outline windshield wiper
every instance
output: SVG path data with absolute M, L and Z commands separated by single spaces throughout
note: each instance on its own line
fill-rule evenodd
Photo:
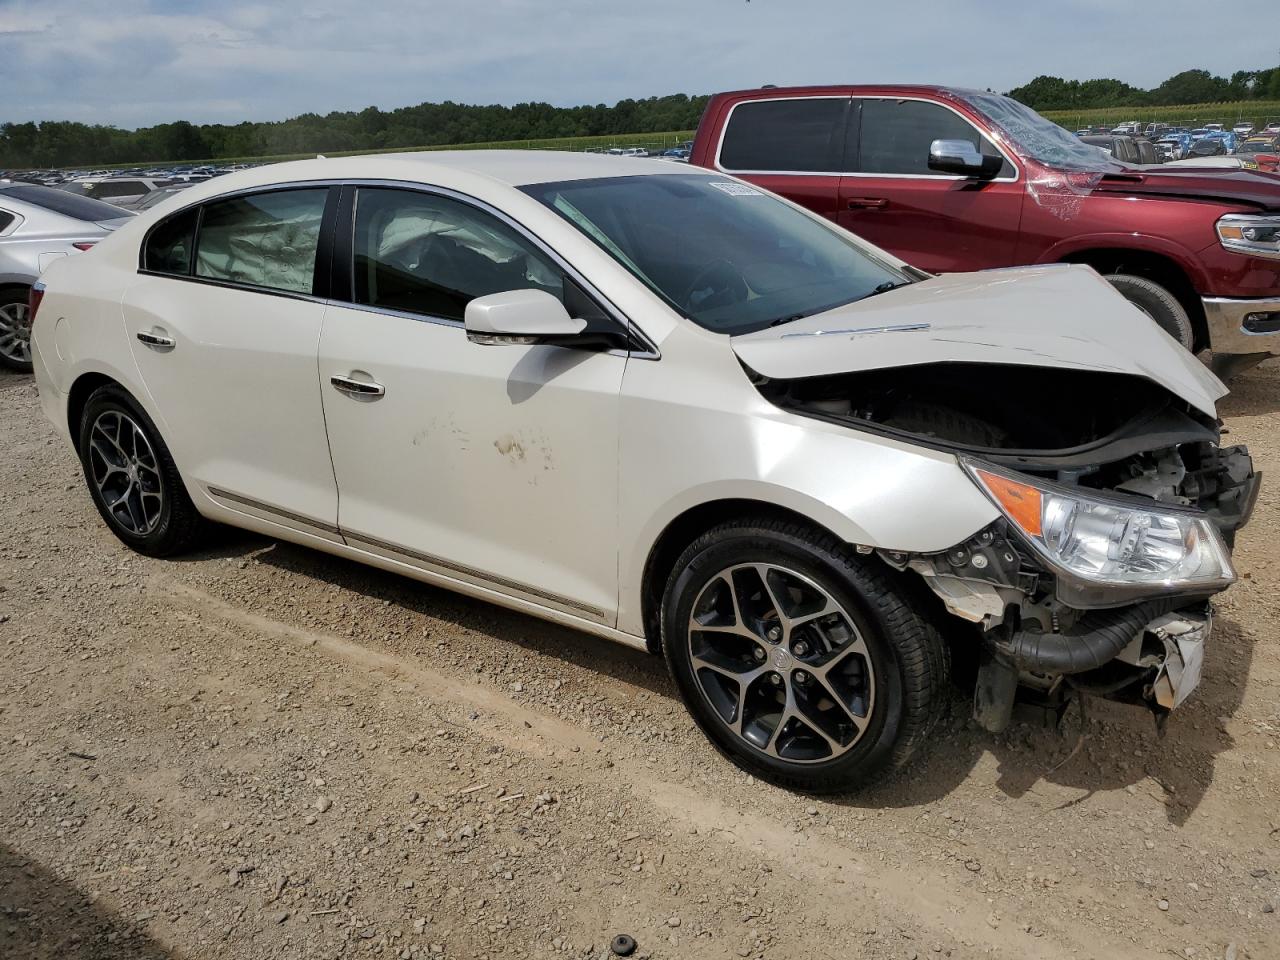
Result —
M 802 319 L 810 315 L 807 313 L 799 313 L 777 318 L 770 321 L 767 326 L 771 328 Z
M 909 284 L 912 281 L 886 281 L 876 286 L 871 293 L 867 295 L 864 299 L 879 295 Z

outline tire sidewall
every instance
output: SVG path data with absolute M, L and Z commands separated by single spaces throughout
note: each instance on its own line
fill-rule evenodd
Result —
M 1125 274 L 1114 274 L 1105 277 L 1115 290 L 1145 313 L 1167 334 L 1186 349 L 1191 350 L 1194 339 L 1194 333 L 1189 316 L 1171 291 L 1157 283 L 1142 277 Z
M 664 600 L 662 628 L 664 652 L 682 699 L 698 725 L 722 754 L 749 773 L 801 789 L 824 789 L 833 779 L 852 787 L 889 763 L 903 719 L 903 666 L 895 645 L 887 640 L 888 627 L 868 600 L 858 566 L 826 555 L 824 551 L 780 533 L 759 529 L 744 528 L 727 532 L 721 539 L 694 544 L 677 565 Z M 748 562 L 764 562 L 787 567 L 815 581 L 844 608 L 865 640 L 874 674 L 875 696 L 869 725 L 854 747 L 835 759 L 814 763 L 795 763 L 774 759 L 748 745 L 727 728 L 703 695 L 692 670 L 687 624 L 695 601 L 711 578 L 728 567 Z
M 95 506 L 112 533 L 128 546 L 145 554 L 162 554 L 170 540 L 179 480 L 169 452 L 153 422 L 127 392 L 115 386 L 105 386 L 92 393 L 84 408 L 78 432 L 80 457 L 83 475 Z M 93 478 L 89 452 L 89 440 L 93 425 L 102 414 L 113 411 L 127 415 L 143 430 L 156 458 L 160 474 L 162 499 L 160 520 L 154 529 L 143 536 L 123 528 L 111 514 Z

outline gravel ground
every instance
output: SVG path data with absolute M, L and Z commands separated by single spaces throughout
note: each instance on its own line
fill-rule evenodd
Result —
M 221 530 L 202 554 L 161 562 L 130 554 L 107 532 L 90 504 L 75 460 L 40 416 L 31 378 L 0 374 L 4 457 L 0 482 L 0 958 L 76 960 L 179 957 L 312 958 L 367 956 L 435 958 L 605 957 L 615 933 L 636 937 L 638 958 L 1280 958 L 1280 814 L 1279 597 L 1265 571 L 1280 561 L 1276 487 L 1267 487 L 1236 555 L 1243 579 L 1223 598 L 1202 687 L 1158 739 L 1148 714 L 1102 703 L 1068 715 L 1063 736 L 1020 724 L 999 737 L 974 728 L 959 697 L 930 754 L 892 782 L 858 795 L 816 801 L 748 779 L 718 757 L 689 721 L 659 660 L 352 563 L 237 531 Z M 1280 469 L 1280 365 L 1245 375 L 1223 407 L 1234 441 L 1249 443 L 1262 470 Z

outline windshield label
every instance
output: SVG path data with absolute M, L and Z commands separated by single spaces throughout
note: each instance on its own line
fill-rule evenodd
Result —
M 731 196 L 763 196 L 762 192 L 746 184 L 734 182 L 715 181 L 711 181 L 709 185 Z

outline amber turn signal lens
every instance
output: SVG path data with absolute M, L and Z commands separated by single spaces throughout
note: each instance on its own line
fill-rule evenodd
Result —
M 1032 486 L 1014 481 L 1007 478 L 979 469 L 976 472 L 987 489 L 998 502 L 1010 518 L 1028 535 L 1039 537 L 1042 533 L 1042 496 L 1040 491 Z

